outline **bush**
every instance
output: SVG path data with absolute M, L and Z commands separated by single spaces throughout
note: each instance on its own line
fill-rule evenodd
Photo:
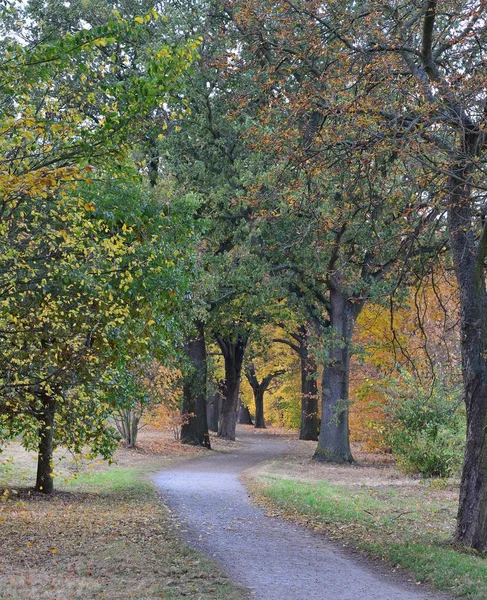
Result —
M 435 381 L 427 386 L 421 384 L 409 374 L 401 372 L 401 377 L 393 382 L 388 391 L 388 403 L 386 407 L 386 417 L 387 423 L 385 436 L 393 454 L 397 457 L 399 467 L 408 472 L 416 472 L 428 477 L 446 477 L 456 474 L 461 467 L 465 440 L 465 419 L 463 414 L 460 394 L 458 388 L 448 389 L 441 381 Z
M 158 361 L 154 360 L 149 364 L 135 362 L 129 366 L 124 364 L 120 364 L 118 370 L 113 372 L 110 390 L 107 393 L 107 397 L 112 407 L 112 415 L 119 432 L 128 447 L 135 447 L 139 430 L 153 417 L 160 416 L 161 408 L 172 418 L 175 411 L 179 417 L 179 399 L 180 391 L 178 386 L 181 376 L 180 370 L 162 365 Z

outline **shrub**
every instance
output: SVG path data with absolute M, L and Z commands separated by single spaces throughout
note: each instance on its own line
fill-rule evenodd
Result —
M 129 366 L 122 364 L 113 374 L 111 390 L 107 392 L 107 396 L 113 408 L 112 416 L 119 431 L 128 447 L 135 447 L 139 430 L 150 421 L 157 421 L 161 416 L 161 411 L 168 415 L 168 419 L 172 419 L 175 413 L 179 414 L 179 383 L 181 376 L 180 370 L 167 367 L 154 360 L 150 364 L 134 363 Z
M 388 402 L 386 406 L 386 440 L 397 459 L 399 467 L 408 472 L 416 472 L 428 477 L 448 477 L 459 471 L 462 462 L 465 439 L 465 422 L 459 390 L 455 387 L 449 388 L 441 381 L 436 380 L 428 385 L 423 385 L 408 373 L 401 373 L 400 378 L 392 382 L 388 390 Z

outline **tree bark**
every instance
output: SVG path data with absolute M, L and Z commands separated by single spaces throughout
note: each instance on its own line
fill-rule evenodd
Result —
M 46 494 L 50 494 L 54 491 L 53 469 L 52 465 L 54 442 L 54 420 L 56 409 L 56 399 L 44 393 L 40 396 L 42 404 L 42 410 L 40 415 L 38 456 L 37 471 L 35 490 Z
M 135 411 L 131 410 L 131 415 L 130 428 L 131 428 L 129 444 L 128 445 L 129 448 L 135 448 L 139 429 L 140 417 L 135 414 Z
M 449 196 L 448 220 L 451 250 L 460 293 L 462 370 L 467 423 L 467 436 L 460 490 L 459 508 L 457 518 L 457 525 L 454 540 L 463 545 L 481 551 L 487 548 L 487 358 L 487 295 L 485 283 L 485 261 L 487 254 L 487 227 L 483 225 L 480 240 L 476 241 L 473 226 L 473 219 L 470 196 L 471 192 L 465 182 L 468 177 L 467 169 L 464 165 L 449 181 L 450 192 Z
M 317 373 L 317 366 L 313 356 L 309 355 L 308 344 L 308 334 L 306 326 L 300 327 L 300 342 L 299 353 L 301 365 L 301 418 L 299 439 L 318 441 L 318 398 Z
M 221 393 L 218 391 L 216 391 L 207 406 L 207 414 L 208 426 L 209 430 L 214 432 L 218 432 L 219 417 L 221 408 Z
M 187 340 L 185 350 L 190 362 L 191 372 L 184 378 L 183 387 L 183 402 L 182 413 L 186 418 L 181 428 L 181 443 L 204 446 L 210 449 L 210 440 L 208 431 L 206 398 L 207 386 L 206 348 L 203 323 L 199 321 L 195 323 L 197 334 Z
M 259 389 L 254 392 L 255 412 L 255 428 L 266 428 L 266 425 L 264 415 L 264 395 L 265 389 L 264 391 L 260 386 Z
M 236 341 L 218 336 L 216 338 L 224 357 L 225 373 L 224 393 L 223 394 L 218 433 L 219 436 L 230 440 L 235 440 L 238 401 L 241 377 L 241 373 L 245 350 L 247 342 L 247 337 L 238 335 Z
M 330 304 L 329 308 L 330 326 L 329 330 L 331 335 L 326 363 L 323 368 L 322 381 L 322 414 L 320 432 L 314 458 L 321 461 L 338 462 L 353 462 L 350 446 L 349 435 L 349 380 L 351 345 L 354 326 L 362 306 L 361 302 L 349 299 L 348 295 L 343 289 L 338 275 L 334 275 L 330 280 Z

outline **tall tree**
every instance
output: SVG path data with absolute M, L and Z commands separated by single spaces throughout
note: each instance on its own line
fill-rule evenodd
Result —
M 168 100 L 183 70 L 187 68 L 194 50 L 162 47 L 135 63 L 133 71 L 121 81 L 109 78 L 103 84 L 103 72 L 120 73 L 120 66 L 110 50 L 117 44 L 129 49 L 140 31 L 156 15 L 144 16 L 129 22 L 116 15 L 105 25 L 54 36 L 44 35 L 29 12 L 26 25 L 10 37 L 9 45 L 1 48 L 4 73 L 0 97 L 2 124 L 0 143 L 5 158 L 0 169 L 0 179 L 3 192 L 0 221 L 3 244 L 1 275 L 4 293 L 0 315 L 3 352 L 0 361 L 0 410 L 4 427 L 12 436 L 21 433 L 27 447 L 37 446 L 39 454 L 37 490 L 52 492 L 52 451 L 55 443 L 64 443 L 77 451 L 86 443 L 106 457 L 113 451 L 115 439 L 104 422 L 109 408 L 99 394 L 102 362 L 113 354 L 120 328 L 141 308 L 130 309 L 129 296 L 135 276 L 142 271 L 137 249 L 144 245 L 144 231 L 123 221 L 115 226 L 100 212 L 87 191 L 96 170 L 98 179 L 109 178 L 108 171 L 124 171 L 127 165 L 123 151 L 134 122 L 142 127 L 150 109 Z M 153 252 L 145 253 L 147 270 L 160 275 L 165 268 Z M 119 190 L 130 188 L 126 178 Z M 21 34 L 26 36 L 26 43 L 19 42 Z
M 309 323 L 304 325 L 300 325 L 296 332 L 285 331 L 291 339 L 285 338 L 275 338 L 274 341 L 289 346 L 299 356 L 301 375 L 301 409 L 300 430 L 299 439 L 304 440 L 318 440 L 318 426 L 319 422 L 318 413 L 318 392 L 317 377 L 318 377 L 316 360 L 310 347 L 310 334 L 311 324 Z
M 185 346 L 185 352 L 189 362 L 189 371 L 184 378 L 182 412 L 184 419 L 181 429 L 181 443 L 199 445 L 210 448 L 210 440 L 208 431 L 207 412 L 207 379 L 206 350 L 204 324 L 197 320 L 195 332 L 189 335 Z
M 257 0 L 249 4 L 235 3 L 231 11 L 243 45 L 241 68 L 255 72 L 255 83 L 268 99 L 256 106 L 250 101 L 244 106 L 255 115 L 249 134 L 250 143 L 265 149 L 274 156 L 274 167 L 261 181 L 255 212 L 269 223 L 263 236 L 275 264 L 288 267 L 293 284 L 317 306 L 322 318 L 327 320 L 322 355 L 322 421 L 316 459 L 352 461 L 348 437 L 349 374 L 353 332 L 356 320 L 365 302 L 395 288 L 394 275 L 400 278 L 416 265 L 414 259 L 434 245 L 427 226 L 438 225 L 438 209 L 424 204 L 423 190 L 411 175 L 413 164 L 399 161 L 397 152 L 385 143 L 382 131 L 368 132 L 363 121 L 351 116 L 361 98 L 360 75 L 351 78 L 348 63 L 338 51 L 339 40 L 328 34 L 322 22 L 308 18 L 311 10 L 318 9 L 313 3 L 273 3 Z M 369 95 L 371 104 L 381 101 L 372 85 Z M 385 98 L 394 100 L 392 92 L 388 91 Z
M 386 148 L 404 164 L 423 192 L 417 210 L 447 214 L 449 241 L 461 296 L 462 328 L 462 364 L 467 417 L 467 440 L 455 540 L 467 546 L 483 550 L 487 544 L 487 478 L 485 474 L 486 453 L 485 436 L 487 415 L 486 360 L 486 331 L 482 324 L 486 305 L 485 272 L 486 239 L 484 199 L 485 187 L 485 59 L 487 27 L 483 18 L 486 6 L 484 0 L 438 2 L 434 0 L 424 0 L 406 4 L 373 1 L 333 3 L 324 7 L 314 2 L 283 3 L 246 8 L 247 13 L 258 14 L 265 41 L 259 43 L 263 53 L 268 51 L 267 31 L 281 28 L 280 37 L 288 42 L 294 39 L 285 23 L 300 23 L 300 29 L 312 39 L 320 61 L 316 62 L 314 55 L 297 54 L 312 69 L 316 69 L 340 90 L 341 96 L 326 94 L 326 86 L 307 90 L 329 126 L 331 118 L 339 112 L 346 124 L 343 129 L 349 139 L 335 135 L 336 146 L 362 153 L 367 146 L 375 163 L 380 148 Z M 284 60 L 287 68 L 297 59 L 290 50 Z M 347 103 L 340 102 L 346 90 L 355 90 Z
M 273 372 L 263 377 L 261 381 L 259 382 L 254 364 L 250 363 L 245 370 L 245 374 L 254 394 L 255 412 L 255 428 L 266 428 L 266 424 L 264 414 L 264 395 L 274 379 L 275 379 L 286 372 L 281 369 Z
M 243 354 L 250 331 L 259 319 L 259 304 L 264 307 L 270 291 L 262 284 L 268 265 L 258 256 L 258 242 L 251 234 L 252 203 L 246 192 L 252 188 L 252 172 L 261 169 L 262 157 L 256 157 L 243 143 L 241 132 L 245 126 L 246 116 L 234 113 L 233 97 L 245 84 L 241 77 L 233 77 L 227 67 L 236 51 L 233 40 L 228 34 L 230 21 L 220 1 L 198 3 L 198 15 L 194 11 L 194 5 L 173 4 L 178 20 L 178 31 L 197 32 L 204 36 L 197 68 L 188 79 L 187 88 L 190 92 L 188 110 L 163 142 L 164 167 L 175 177 L 181 188 L 201 197 L 199 218 L 207 223 L 200 254 L 201 278 L 195 284 L 204 299 L 206 314 L 200 317 L 205 323 L 208 341 L 212 333 L 221 351 L 225 366 L 225 384 L 222 389 L 222 405 L 219 434 L 232 440 L 235 436 L 235 413 L 242 368 Z

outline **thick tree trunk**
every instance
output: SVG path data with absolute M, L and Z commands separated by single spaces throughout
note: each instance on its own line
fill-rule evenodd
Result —
M 485 282 L 485 261 L 487 254 L 487 229 L 484 225 L 480 240 L 476 242 L 473 227 L 473 217 L 471 208 L 470 191 L 464 182 L 468 178 L 465 168 L 458 175 L 450 179 L 450 203 L 448 217 L 451 249 L 460 293 L 462 369 L 467 422 L 467 436 L 460 490 L 459 510 L 457 517 L 457 526 L 454 538 L 460 544 L 483 552 L 487 547 L 487 319 L 487 296 Z
M 219 424 L 218 435 L 226 439 L 235 440 L 238 402 L 242 367 L 247 338 L 238 335 L 236 342 L 217 336 L 217 340 L 224 357 L 225 373 L 225 380 Z
M 54 491 L 53 470 L 52 464 L 54 441 L 54 420 L 56 409 L 56 400 L 44 393 L 41 398 L 43 406 L 42 413 L 40 417 L 37 474 L 35 488 L 36 491 L 46 494 L 50 494 Z
M 218 391 L 214 393 L 214 394 L 207 406 L 207 414 L 208 426 L 209 430 L 214 432 L 218 432 L 218 428 L 220 412 L 221 408 L 221 393 Z
M 316 363 L 313 357 L 309 354 L 308 347 L 308 337 L 306 327 L 301 327 L 301 341 L 299 351 L 301 366 L 301 390 L 302 394 L 301 401 L 301 419 L 299 440 L 318 440 L 318 399 L 317 370 Z
M 328 357 L 323 368 L 322 383 L 322 414 L 320 431 L 317 448 L 314 455 L 315 459 L 324 461 L 337 462 L 353 462 L 350 446 L 349 435 L 349 378 L 351 345 L 353 329 L 361 307 L 360 302 L 351 302 L 336 275 L 330 285 L 330 335 Z
M 186 418 L 181 428 L 181 443 L 199 445 L 210 448 L 210 440 L 208 432 L 206 398 L 207 389 L 206 384 L 207 371 L 206 364 L 206 351 L 203 322 L 196 322 L 196 328 L 197 332 L 196 336 L 189 339 L 186 344 L 185 350 L 190 362 L 191 372 L 185 378 L 183 384 L 183 401 L 182 414 Z
M 261 386 L 254 392 L 255 410 L 255 428 L 266 428 L 266 425 L 264 415 L 264 396 L 265 390 Z
M 231 440 L 235 440 L 236 424 L 238 400 L 240 385 L 240 381 L 241 363 L 240 368 L 235 359 L 234 352 L 225 358 L 225 382 L 221 408 L 218 432 L 218 436 Z
M 246 406 L 240 401 L 239 405 L 238 418 L 238 423 L 242 425 L 253 425 L 252 419 L 250 413 L 249 408 Z

